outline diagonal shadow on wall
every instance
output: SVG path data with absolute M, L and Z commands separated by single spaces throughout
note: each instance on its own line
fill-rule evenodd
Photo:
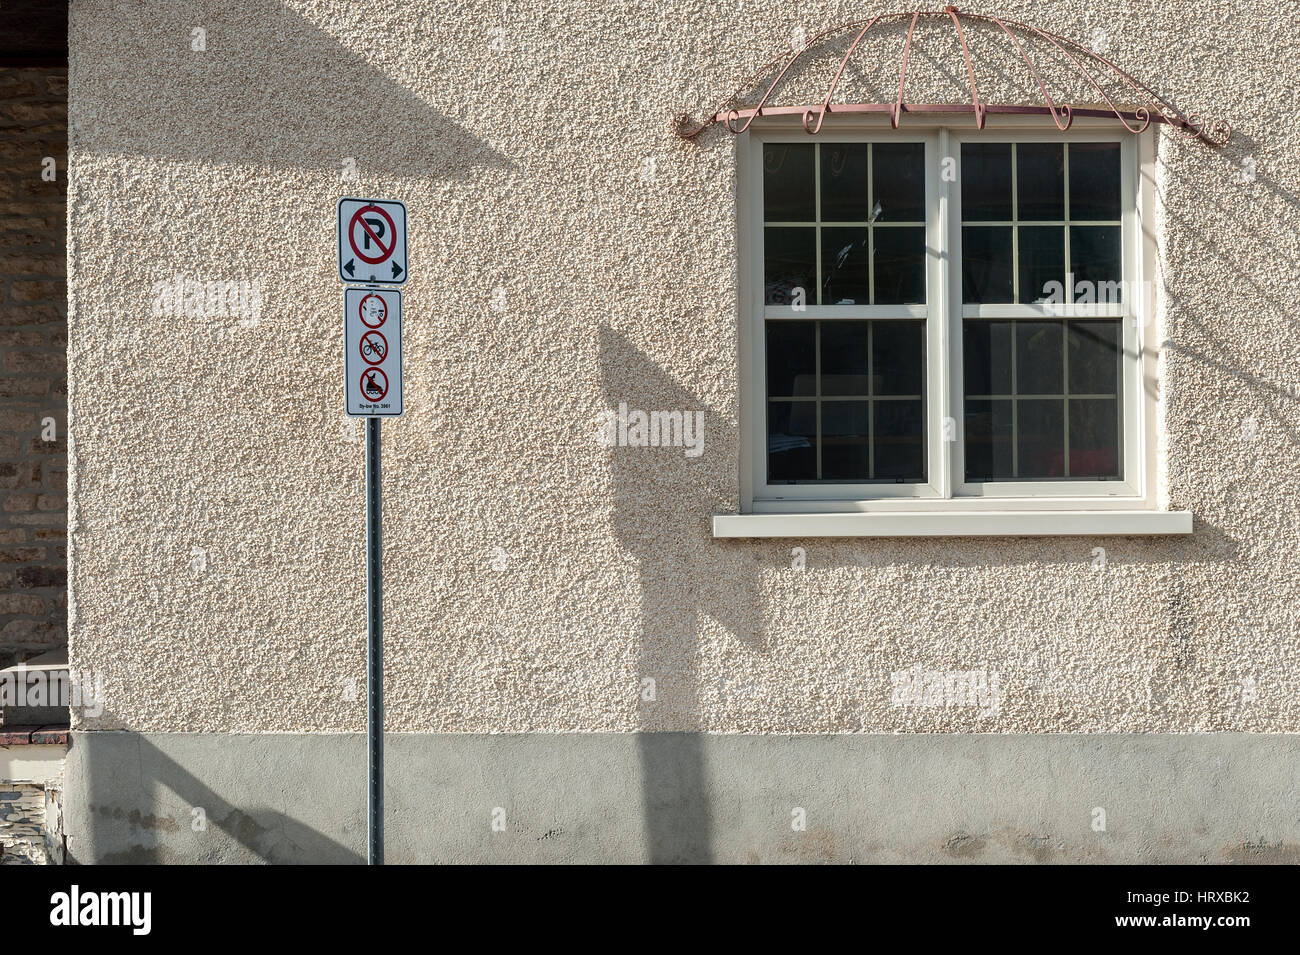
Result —
M 69 775 L 69 791 L 93 828 L 70 832 L 69 863 L 115 864 L 238 863 L 303 864 L 362 864 L 365 860 L 360 850 L 337 841 L 288 812 L 266 804 L 294 790 L 278 779 L 273 755 L 284 751 L 260 746 L 261 741 L 226 746 L 231 763 L 254 771 L 227 773 L 227 779 L 258 779 L 266 786 L 262 798 L 233 804 L 141 734 L 133 735 L 124 749 L 124 734 L 93 734 L 107 738 L 108 746 L 73 736 L 73 747 L 84 746 L 84 752 L 70 754 L 70 765 L 79 771 Z M 334 790 L 312 801 L 346 818 L 352 809 L 360 823 L 364 798 L 362 791 L 364 756 L 362 738 L 351 738 L 353 760 L 346 761 Z M 157 798 L 159 789 L 171 793 L 170 801 Z M 142 813 L 138 806 L 152 806 L 152 812 Z
M 340 170 L 350 157 L 367 176 L 463 178 L 477 167 L 512 168 L 511 162 L 364 58 L 277 0 L 247 0 L 236 5 L 212 2 L 181 6 L 152 3 L 112 4 L 114 30 L 97 29 L 95 4 L 72 5 L 70 76 L 73 140 L 80 149 L 103 155 L 139 155 L 194 162 L 226 162 Z M 418 37 L 402 36 L 393 40 L 428 50 Z M 195 29 L 202 29 L 202 50 L 192 50 Z

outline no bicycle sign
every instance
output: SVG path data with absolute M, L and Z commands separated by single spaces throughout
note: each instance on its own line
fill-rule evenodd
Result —
M 346 288 L 344 292 L 346 413 L 351 416 L 378 417 L 398 417 L 403 413 L 402 374 L 402 293 L 395 289 Z
M 401 285 L 408 279 L 406 207 L 401 201 L 344 197 L 338 201 L 338 261 L 340 278 L 347 283 Z

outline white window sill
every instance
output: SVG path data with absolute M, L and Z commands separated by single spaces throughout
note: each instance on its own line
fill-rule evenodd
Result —
M 712 536 L 716 538 L 877 537 L 1051 536 L 1146 535 L 1192 534 L 1192 515 L 1190 511 L 1117 510 L 1084 512 L 1086 511 L 1001 511 L 854 513 L 722 514 L 712 516 Z

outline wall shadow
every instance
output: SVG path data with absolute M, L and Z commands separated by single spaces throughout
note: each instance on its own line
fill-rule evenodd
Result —
M 638 677 L 656 680 L 656 700 L 639 702 L 638 741 L 649 861 L 657 863 L 707 863 L 713 860 L 709 783 L 703 740 L 700 653 L 701 629 L 708 618 L 755 652 L 762 652 L 758 575 L 751 551 L 718 548 L 710 537 L 709 512 L 727 507 L 733 492 L 710 484 L 704 461 L 716 460 L 717 449 L 733 429 L 620 333 L 604 325 L 597 333 L 603 395 L 610 410 L 625 402 L 629 409 L 699 411 L 706 445 L 701 457 L 687 458 L 681 448 L 611 447 L 615 538 L 638 561 L 640 589 Z M 680 509 L 665 512 L 665 500 L 680 500 Z
M 155 4 L 117 5 L 114 14 L 122 19 L 113 30 L 98 30 L 88 5 L 72 5 L 70 81 L 74 106 L 73 134 L 79 148 L 101 155 L 137 155 L 200 163 L 229 162 L 285 168 L 326 168 L 341 172 L 348 157 L 368 176 L 464 178 L 477 167 L 514 168 L 510 161 L 355 52 L 277 0 L 246 0 L 237 5 L 206 3 L 185 7 Z M 193 50 L 192 30 L 202 25 L 204 50 Z M 400 41 L 418 48 L 418 37 L 401 37 Z M 114 76 L 107 64 L 119 64 L 122 71 Z M 148 44 L 148 56 L 141 56 L 140 44 Z
M 70 752 L 69 765 L 80 771 L 69 781 L 69 795 L 82 798 L 78 809 L 85 814 L 84 824 L 94 831 L 69 832 L 73 839 L 68 856 L 68 864 L 162 864 L 254 861 L 271 864 L 365 864 L 361 848 L 347 846 L 268 804 L 235 806 L 140 734 L 96 733 L 71 735 L 71 747 L 87 746 L 87 752 L 79 757 Z M 207 828 L 220 830 L 254 859 L 231 859 L 194 850 L 192 844 L 211 837 L 193 829 L 192 809 L 202 809 Z M 359 785 L 324 795 L 340 805 L 363 807 L 364 796 Z M 252 774 L 265 781 L 267 802 L 279 791 L 272 766 L 264 774 Z M 153 791 L 155 787 L 166 787 L 182 805 L 179 809 L 167 806 Z M 348 779 L 363 780 L 363 760 L 359 760 L 355 772 L 344 774 Z M 88 742 L 86 736 L 115 737 Z M 131 749 L 129 754 L 119 753 L 119 747 Z

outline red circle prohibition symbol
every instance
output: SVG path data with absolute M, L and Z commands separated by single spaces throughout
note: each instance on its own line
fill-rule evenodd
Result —
M 359 347 L 364 361 L 372 365 L 377 365 L 383 362 L 388 353 L 388 344 L 385 337 L 381 332 L 372 330 L 365 333 L 361 338 Z M 372 340 L 379 339 L 378 343 Z
M 396 231 L 395 224 L 391 216 L 379 206 L 371 204 L 358 209 L 352 216 L 349 224 L 348 235 L 349 243 L 356 256 L 368 264 L 377 264 L 386 260 L 393 254 L 396 244 Z M 387 222 L 390 243 L 386 248 L 379 236 L 372 230 L 368 222 L 363 217 L 363 213 L 375 212 Z M 356 236 L 357 225 L 375 242 L 382 253 L 376 257 L 371 257 L 358 248 Z
M 388 389 L 388 380 L 386 375 L 380 368 L 371 368 L 365 370 L 362 374 L 360 385 L 362 398 L 373 403 L 382 400 Z M 371 385 L 376 390 L 371 390 Z
M 369 293 L 360 300 L 358 311 L 359 316 L 363 324 L 372 329 L 377 329 L 385 323 L 388 315 L 388 308 L 386 300 L 380 295 L 373 293 Z M 366 317 L 367 305 L 373 299 L 382 311 L 379 315 L 378 321 L 372 324 Z

